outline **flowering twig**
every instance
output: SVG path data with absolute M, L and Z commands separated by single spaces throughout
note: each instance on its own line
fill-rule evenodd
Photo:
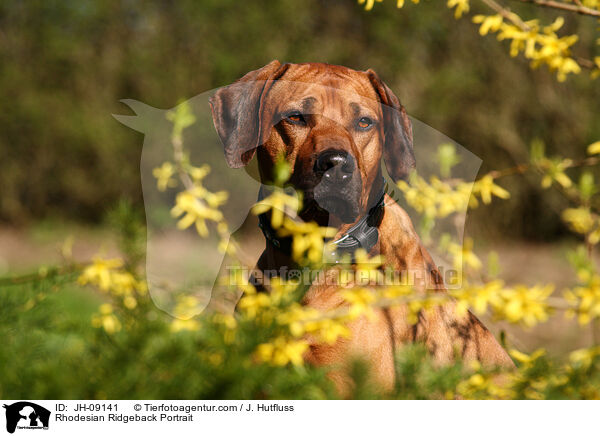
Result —
M 597 10 L 583 6 L 580 2 L 575 2 L 579 4 L 574 5 L 552 0 L 518 0 L 524 3 L 528 3 L 543 7 L 554 9 L 562 10 L 572 12 L 579 14 L 593 17 L 600 18 L 600 10 Z
M 507 7 L 502 5 L 494 0 L 480 0 L 486 5 L 498 14 L 524 32 L 531 32 L 533 31 L 532 27 L 522 20 L 517 14 L 513 12 Z M 550 7 L 557 7 L 554 5 L 560 5 L 565 7 L 560 9 L 565 9 L 596 17 L 600 17 L 600 12 L 589 8 L 574 5 L 570 5 L 549 0 L 518 0 L 526 3 L 530 3 Z M 571 56 L 572 60 L 577 63 L 580 67 L 591 70 L 598 68 L 595 62 L 589 59 L 578 56 Z

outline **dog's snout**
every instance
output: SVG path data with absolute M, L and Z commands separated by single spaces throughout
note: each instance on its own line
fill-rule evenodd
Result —
M 335 183 L 341 183 L 348 182 L 351 178 L 355 168 L 354 160 L 350 154 L 344 151 L 331 149 L 320 153 L 315 162 L 315 172 L 322 175 L 323 179 Z

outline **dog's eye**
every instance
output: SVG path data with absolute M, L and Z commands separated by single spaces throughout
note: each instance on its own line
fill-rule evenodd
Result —
M 298 124 L 301 125 L 306 123 L 304 116 L 299 112 L 293 112 L 286 115 L 286 120 L 294 124 Z
M 363 117 L 359 119 L 357 124 L 358 128 L 362 130 L 366 130 L 370 128 L 373 124 L 373 120 L 367 117 Z

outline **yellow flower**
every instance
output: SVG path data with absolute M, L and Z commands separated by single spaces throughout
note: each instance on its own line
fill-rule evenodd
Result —
M 200 236 L 204 237 L 208 237 L 208 229 L 206 225 L 206 220 L 211 220 L 215 222 L 220 222 L 223 218 L 222 213 L 218 210 L 210 207 L 198 198 L 198 192 L 188 190 L 177 194 L 175 206 L 171 209 L 171 215 L 176 218 L 183 215 L 181 219 L 177 222 L 177 227 L 182 230 L 187 228 L 194 224 Z
M 397 0 L 397 8 L 403 8 L 404 4 L 405 4 L 405 0 Z M 410 0 L 413 2 L 411 3 L 417 4 L 421 1 L 419 0 Z
M 195 331 L 199 330 L 200 326 L 199 321 L 192 319 L 180 319 L 176 318 L 171 321 L 170 328 L 171 332 L 190 331 Z
M 461 18 L 464 13 L 468 12 L 470 8 L 469 4 L 469 0 L 448 0 L 447 3 L 448 8 L 455 8 L 455 12 L 454 15 L 456 19 L 457 19 Z
M 453 265 L 458 271 L 462 271 L 464 264 L 475 270 L 479 270 L 482 265 L 481 261 L 473 251 L 473 242 L 472 238 L 465 238 L 462 245 L 453 242 L 449 244 L 447 249 L 453 260 Z
M 392 299 L 396 299 L 412 295 L 415 291 L 411 286 L 407 285 L 395 285 L 391 286 L 385 286 L 383 290 L 382 289 L 382 294 L 383 298 Z
M 188 331 L 194 331 L 200 329 L 200 324 L 194 317 L 201 312 L 202 309 L 201 300 L 195 296 L 191 295 L 180 295 L 177 299 L 177 303 L 174 309 L 174 318 L 171 323 L 170 327 L 171 331 L 175 332 L 187 330 Z
M 376 301 L 376 297 L 373 291 L 366 288 L 357 287 L 348 290 L 342 291 L 341 295 L 346 302 L 350 303 L 350 307 L 349 316 L 352 318 L 356 318 L 362 315 L 369 317 L 373 317 L 373 312 L 370 306 L 372 303 Z
M 487 311 L 488 305 L 496 306 L 501 304 L 501 300 L 500 293 L 504 286 L 504 282 L 499 280 L 495 280 L 478 287 L 467 287 L 463 289 L 449 291 L 453 297 L 458 300 L 457 309 L 458 314 L 461 316 L 465 314 L 468 308 L 472 308 L 474 312 L 480 315 L 484 314 Z
M 600 154 L 600 141 L 596 141 L 588 146 L 587 149 L 587 153 L 591 155 L 598 154 Z
M 564 188 L 568 188 L 572 186 L 572 181 L 566 174 L 564 171 L 572 165 L 572 161 L 569 159 L 565 159 L 560 161 L 554 160 L 544 159 L 540 164 L 541 167 L 546 173 L 542 179 L 541 186 L 544 188 L 549 188 L 554 180 Z
M 315 309 L 307 307 L 294 303 L 285 311 L 278 315 L 277 320 L 279 324 L 288 326 L 291 334 L 295 337 L 300 337 L 306 333 L 319 335 L 320 340 L 328 344 L 332 344 L 336 342 L 339 337 L 348 337 L 350 333 L 343 320 L 338 320 L 325 317 L 322 313 Z
M 527 287 L 522 285 L 506 288 L 501 280 L 485 283 L 482 287 L 470 287 L 463 289 L 450 291 L 451 295 L 458 300 L 456 311 L 461 316 L 465 314 L 467 309 L 471 308 L 478 314 L 483 314 L 491 306 L 494 316 L 512 323 L 521 323 L 527 326 L 532 326 L 538 323 L 547 321 L 549 317 L 550 307 L 547 302 L 554 289 L 552 285 Z
M 277 229 L 281 227 L 283 223 L 286 210 L 291 210 L 294 214 L 299 210 L 301 203 L 299 196 L 291 196 L 280 190 L 275 190 L 272 194 L 255 204 L 251 210 L 255 215 L 259 215 L 271 211 L 271 224 L 274 229 Z
M 121 330 L 121 325 L 119 321 L 115 316 L 109 316 L 111 315 L 107 316 L 102 317 L 102 326 L 107 333 L 112 334 Z
M 235 317 L 233 316 L 234 315 L 218 313 L 214 315 L 213 319 L 216 323 L 221 324 L 227 329 L 232 330 L 234 330 L 237 326 L 237 321 Z
M 486 30 L 493 31 L 497 28 L 499 40 L 510 40 L 510 55 L 514 57 L 523 52 L 526 58 L 530 59 L 532 68 L 535 68 L 545 63 L 551 71 L 556 71 L 558 80 L 565 81 L 568 74 L 577 74 L 581 72 L 581 68 L 571 56 L 570 47 L 578 41 L 577 35 L 571 35 L 560 37 L 555 33 L 563 26 L 564 20 L 560 17 L 548 26 L 540 26 L 539 20 L 530 20 L 524 23 L 527 29 L 523 30 L 514 24 L 502 22 L 498 28 L 498 21 L 493 22 L 487 29 L 480 28 L 480 33 Z M 508 12 L 510 18 L 514 21 L 520 19 L 516 14 Z M 483 22 L 484 18 L 478 18 Z
M 80 284 L 84 285 L 89 283 L 97 286 L 103 291 L 110 292 L 112 295 L 122 297 L 124 306 L 131 310 L 137 307 L 138 302 L 135 295 L 144 295 L 147 291 L 146 283 L 143 281 L 138 281 L 131 273 L 120 270 L 123 266 L 123 261 L 119 259 L 104 260 L 99 258 L 95 258 L 93 264 L 85 268 L 77 280 Z
M 137 307 L 137 301 L 134 297 L 130 296 L 126 296 L 123 300 L 123 303 L 126 308 L 131 310 Z
M 579 349 L 574 351 L 570 353 L 569 358 L 571 365 L 585 368 L 589 368 L 597 357 L 600 356 L 600 347 L 596 346 L 591 348 L 583 349 Z
M 530 355 L 528 355 L 515 349 L 510 349 L 509 353 L 516 361 L 524 365 L 530 365 L 538 359 L 546 354 L 546 351 L 543 349 L 539 349 L 534 352 Z
M 503 22 L 503 17 L 499 14 L 490 16 L 481 15 L 477 15 L 473 17 L 473 23 L 481 23 L 480 27 L 479 32 L 481 36 L 487 35 L 490 31 L 494 33 L 500 29 Z
M 307 325 L 311 322 L 310 320 L 319 316 L 321 313 L 314 309 L 302 306 L 297 303 L 293 303 L 285 310 L 277 316 L 277 322 L 282 325 L 288 325 L 291 334 L 295 337 L 299 337 L 306 333 L 308 329 Z
M 168 162 L 164 162 L 161 167 L 154 168 L 152 174 L 157 180 L 157 186 L 159 191 L 165 191 L 169 187 L 173 187 L 177 185 L 177 183 L 172 177 L 175 173 L 175 169 L 172 163 Z
M 562 218 L 569 226 L 573 230 L 578 233 L 583 234 L 587 234 L 595 226 L 596 222 L 589 209 L 585 207 L 581 207 L 577 208 L 569 208 L 564 210 L 562 214 Z
M 174 316 L 180 319 L 187 320 L 192 318 L 201 312 L 202 308 L 201 301 L 196 297 L 192 295 L 182 295 L 177 298 L 177 303 L 174 309 Z
M 112 276 L 112 271 L 123 266 L 123 261 L 120 259 L 110 259 L 104 260 L 96 257 L 93 261 L 92 265 L 86 267 L 78 278 L 78 282 L 83 285 L 90 283 L 99 286 L 100 289 L 106 291 L 113 285 Z
M 249 318 L 252 319 L 256 317 L 259 312 L 266 308 L 271 306 L 271 300 L 269 295 L 265 293 L 255 293 L 257 294 L 244 295 L 240 300 L 237 307 L 243 313 Z
M 226 203 L 229 195 L 227 191 L 210 192 L 203 188 L 197 187 L 194 190 L 194 194 L 199 198 L 203 199 L 207 203 L 209 207 L 215 209 Z
M 600 317 L 600 276 L 593 274 L 589 281 L 581 286 L 576 287 L 572 290 L 565 290 L 563 295 L 572 308 L 567 311 L 567 316 L 572 316 L 577 315 L 580 324 L 587 324 L 592 320 Z
M 358 3 L 361 4 L 365 4 L 365 10 L 369 11 L 370 10 L 373 8 L 376 1 L 378 2 L 382 2 L 384 0 L 358 0 Z
M 512 323 L 522 323 L 526 326 L 531 327 L 538 323 L 547 321 L 549 317 L 549 307 L 546 301 L 555 289 L 552 285 L 528 287 L 522 285 L 518 285 L 513 288 L 507 288 L 502 290 L 500 294 L 502 301 L 498 306 L 494 307 L 495 315 Z
M 131 273 L 127 272 L 121 272 L 117 271 L 111 273 L 111 281 L 112 291 L 114 295 L 123 295 L 128 296 L 132 294 L 137 289 L 139 285 L 136 279 Z
M 296 261 L 301 263 L 305 259 L 313 263 L 318 263 L 322 261 L 324 245 L 324 238 L 332 238 L 337 232 L 336 228 L 326 227 L 322 227 L 313 222 L 298 222 L 288 218 L 284 218 L 282 226 L 277 233 L 281 236 L 292 236 L 292 258 Z
M 237 319 L 233 315 L 217 313 L 213 315 L 213 320 L 215 323 L 224 327 L 223 337 L 225 344 L 232 344 L 236 338 L 236 334 L 238 323 Z
M 211 169 L 208 165 L 205 164 L 200 167 L 195 167 L 191 166 L 188 168 L 188 172 L 192 178 L 196 182 L 198 182 L 202 180 L 209 174 Z
M 308 343 L 303 340 L 291 340 L 281 336 L 274 339 L 273 342 L 261 344 L 257 347 L 256 354 L 259 360 L 270 363 L 276 366 L 284 366 L 291 362 L 294 365 L 299 366 L 303 364 L 303 354 L 308 348 Z
M 117 317 L 113 313 L 113 307 L 109 304 L 102 304 L 99 309 L 99 314 L 94 316 L 92 319 L 92 325 L 96 328 L 103 328 L 108 334 L 112 334 L 117 332 L 121 330 L 121 324 Z
M 399 181 L 397 185 L 403 193 L 407 203 L 419 213 L 428 218 L 443 218 L 453 213 L 466 211 L 470 201 L 472 185 L 471 183 L 460 182 L 453 187 L 435 177 L 431 177 L 429 182 L 415 174 L 411 179 L 411 185 L 403 181 Z
M 504 189 L 494 183 L 494 178 L 489 174 L 484 176 L 480 179 L 475 182 L 473 186 L 473 194 L 479 194 L 484 204 L 490 204 L 492 200 L 492 196 L 498 197 L 502 199 L 507 199 L 510 197 L 510 193 Z
M 330 319 L 326 319 L 317 323 L 316 327 L 312 330 L 318 332 L 321 340 L 327 344 L 333 345 L 340 337 L 347 338 L 350 336 L 350 331 L 346 325 L 342 322 Z
M 508 389 L 496 383 L 495 379 L 493 374 L 475 373 L 466 380 L 459 383 L 457 387 L 457 391 L 463 398 L 468 399 L 482 398 L 489 399 L 507 399 L 511 398 L 511 391 Z
M 355 268 L 354 279 L 354 283 L 364 285 L 371 283 L 377 283 L 382 276 L 381 266 L 382 267 L 384 258 L 380 255 L 369 257 L 368 253 L 363 249 L 358 249 L 354 254 L 354 262 Z
M 270 292 L 270 297 L 273 304 L 279 304 L 289 298 L 298 287 L 300 283 L 295 280 L 283 280 L 279 277 L 272 278 L 270 283 L 271 287 Z

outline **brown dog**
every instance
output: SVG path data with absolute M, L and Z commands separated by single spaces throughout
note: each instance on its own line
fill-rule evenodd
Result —
M 366 248 L 371 255 L 382 254 L 388 266 L 397 271 L 421 271 L 423 280 L 415 285 L 422 290 L 429 282 L 442 289 L 443 282 L 430 256 L 422 245 L 406 212 L 388 196 L 383 197 L 382 156 L 391 177 L 396 180 L 405 178 L 415 165 L 411 124 L 398 99 L 373 71 L 360 72 L 343 67 L 317 63 L 299 64 L 284 64 L 274 61 L 260 69 L 249 73 L 237 82 L 218 91 L 211 100 L 215 127 L 224 145 L 228 165 L 236 168 L 246 165 L 253 156 L 257 155 L 261 181 L 272 181 L 274 164 L 283 153 L 293 170 L 289 181 L 304 194 L 304 208 L 299 215 L 302 219 L 339 228 L 335 241 L 350 232 L 356 245 Z M 367 360 L 378 383 L 385 388 L 390 388 L 394 381 L 393 353 L 403 344 L 417 341 L 425 343 L 437 362 L 449 362 L 459 354 L 466 360 L 476 360 L 489 365 L 513 366 L 512 361 L 490 333 L 471 312 L 461 319 L 455 314 L 454 303 L 447 303 L 431 312 L 421 313 L 416 324 L 408 323 L 406 307 L 378 310 L 372 319 L 360 318 L 350 324 L 351 337 L 329 345 L 314 343 L 306 357 L 312 364 L 342 367 L 353 355 Z M 268 240 L 257 267 L 260 271 L 275 270 L 294 265 L 289 253 L 272 232 L 262 228 Z M 314 284 L 305 295 L 303 303 L 320 310 L 328 310 L 346 305 L 336 285 Z M 368 226 L 352 234 L 356 223 L 365 217 L 376 220 L 369 225 L 377 229 L 379 236 L 376 245 Z M 330 374 L 343 392 L 347 387 L 343 369 Z

